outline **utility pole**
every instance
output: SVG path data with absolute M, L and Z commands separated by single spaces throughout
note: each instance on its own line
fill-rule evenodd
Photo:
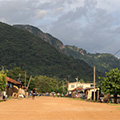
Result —
M 70 75 L 68 75 L 67 78 L 67 92 L 69 95 L 69 90 L 68 92 L 69 88 L 69 79 Z
M 64 80 L 63 82 L 63 95 L 64 93 Z
M 27 88 L 28 90 L 32 77 L 31 75 L 28 82 Z
M 4 71 L 4 66 L 2 66 L 2 70 Z
M 21 81 L 21 74 L 19 72 L 19 81 Z
M 25 72 L 25 88 L 26 86 L 26 70 Z
M 77 83 L 76 88 L 78 94 L 78 77 L 77 75 L 76 80 Z
M 78 76 L 75 78 L 77 83 L 76 87 L 78 87 Z
M 94 73 L 94 102 L 95 100 L 95 65 L 93 69 Z

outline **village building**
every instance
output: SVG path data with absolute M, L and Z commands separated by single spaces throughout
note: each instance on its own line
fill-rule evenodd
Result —
M 87 88 L 93 87 L 93 83 L 86 83 L 74 82 L 70 82 L 72 83 L 68 83 L 68 94 L 72 94 L 70 93 L 76 88 L 80 87 L 84 89 Z
M 96 88 L 94 89 L 94 84 L 92 83 L 85 83 L 75 82 L 71 82 L 73 83 L 68 83 L 68 95 L 72 97 L 78 97 L 86 99 L 90 99 L 93 100 L 94 98 L 94 91 L 95 89 L 95 98 L 96 100 L 100 98 L 98 98 L 99 96 L 99 88 Z
M 6 91 L 9 98 L 9 96 L 16 97 L 17 97 L 20 89 L 22 88 L 22 83 L 8 77 L 6 77 L 7 84 L 6 89 Z
M 85 94 L 86 99 L 90 100 L 94 100 L 94 89 L 95 91 L 95 100 L 98 100 L 99 102 L 99 96 L 100 92 L 99 88 L 95 88 L 95 89 L 92 87 L 88 88 L 83 89 Z

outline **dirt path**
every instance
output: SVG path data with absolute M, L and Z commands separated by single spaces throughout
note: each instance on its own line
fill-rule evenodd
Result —
M 0 105 L 0 120 L 120 120 L 120 110 L 117 110 L 117 107 L 120 107 L 120 106 L 112 106 L 107 104 L 101 103 L 96 103 L 81 101 L 66 98 L 62 98 L 44 97 L 38 97 L 34 100 L 30 99 L 25 99 L 19 100 L 17 99 L 9 100 L 5 102 L 1 102 Z

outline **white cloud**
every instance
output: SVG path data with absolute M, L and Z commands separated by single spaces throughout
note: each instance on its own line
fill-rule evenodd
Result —
M 112 13 L 118 10 L 120 10 L 120 0 L 97 0 L 97 7 L 100 8 L 105 9 L 109 12 L 113 12 Z
M 78 7 L 75 11 L 70 11 L 67 13 L 63 15 L 55 22 L 54 22 L 49 30 L 51 33 L 59 38 L 66 44 L 72 44 L 85 49 L 89 51 L 90 52 L 96 52 L 94 51 L 103 52 L 112 52 L 116 50 L 110 49 L 110 48 L 113 44 L 118 42 L 116 35 L 111 29 L 111 25 L 112 27 L 114 23 L 114 17 L 110 14 L 108 14 L 106 10 L 99 8 L 96 7 L 97 4 L 95 0 L 89 1 L 91 0 L 86 0 L 83 6 Z M 114 49 L 118 48 L 119 47 L 115 47 Z M 117 43 L 116 45 L 118 46 Z
M 5 18 L 0 18 L 0 21 L 6 23 L 7 22 Z
M 44 16 L 48 13 L 47 12 L 46 10 L 36 10 L 35 13 L 35 18 L 40 19 L 44 17 L 46 17 Z

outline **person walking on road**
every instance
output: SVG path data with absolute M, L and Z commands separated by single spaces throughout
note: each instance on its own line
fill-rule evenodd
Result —
M 34 100 L 36 95 L 36 91 L 35 88 L 33 88 L 32 93 L 32 99 Z

